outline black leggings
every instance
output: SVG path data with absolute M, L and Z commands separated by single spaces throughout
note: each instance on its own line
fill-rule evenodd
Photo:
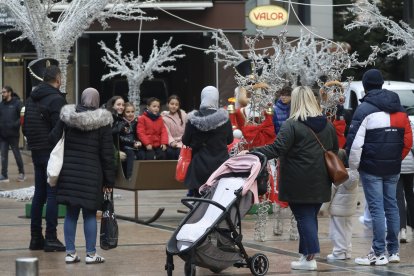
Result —
M 400 229 L 406 228 L 407 224 L 412 227 L 414 223 L 414 197 L 413 186 L 414 174 L 401 174 L 397 186 L 397 202 L 399 210 L 400 218 Z M 405 194 L 405 199 L 403 198 Z

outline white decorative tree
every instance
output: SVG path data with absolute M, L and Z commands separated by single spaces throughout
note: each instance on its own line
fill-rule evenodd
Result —
M 246 37 L 245 40 L 248 50 L 247 57 L 252 60 L 254 64 L 254 68 L 262 68 L 261 74 L 253 73 L 255 82 L 267 83 L 269 86 L 265 93 L 254 93 L 252 86 L 252 77 L 246 77 L 236 74 L 235 77 L 238 84 L 242 87 L 251 92 L 257 105 L 263 109 L 271 102 L 278 97 L 277 92 L 287 83 L 293 86 L 302 85 L 312 86 L 319 83 L 323 77 L 329 80 L 340 80 L 344 70 L 351 67 L 364 66 L 373 63 L 379 50 L 378 47 L 372 47 L 372 53 L 367 60 L 360 62 L 357 53 L 350 54 L 339 45 L 335 45 L 331 41 L 316 39 L 313 34 L 303 34 L 293 43 L 287 41 L 285 32 L 281 33 L 278 38 L 272 40 L 272 46 L 264 50 L 256 49 L 257 42 L 262 38 L 262 32 L 259 31 L 254 37 Z M 206 53 L 212 53 L 216 54 L 216 60 L 225 64 L 224 67 L 235 66 L 241 61 L 246 60 L 239 52 L 235 50 L 225 35 L 222 31 L 219 31 L 212 36 L 219 42 L 215 45 L 212 45 Z M 268 49 L 272 49 L 273 54 L 268 54 Z
M 173 71 L 176 69 L 173 65 L 166 66 L 162 65 L 167 62 L 174 62 L 177 58 L 181 58 L 185 56 L 184 54 L 172 54 L 175 52 L 181 50 L 181 44 L 174 47 L 169 46 L 172 40 L 172 37 L 159 48 L 157 46 L 157 41 L 153 39 L 153 48 L 147 62 L 143 62 L 143 57 L 139 54 L 135 57 L 133 52 L 123 55 L 120 41 L 121 35 L 118 34 L 115 47 L 115 51 L 107 47 L 102 40 L 98 43 L 107 55 L 102 58 L 102 61 L 110 68 L 110 72 L 102 77 L 102 81 L 113 77 L 117 75 L 125 76 L 127 78 L 129 89 L 128 95 L 129 99 L 136 107 L 136 113 L 139 113 L 140 103 L 140 86 L 144 80 L 153 78 L 153 73 L 155 72 L 159 73 Z
M 76 41 L 89 26 L 97 20 L 104 28 L 109 27 L 106 21 L 109 18 L 116 18 L 122 20 L 154 20 L 157 18 L 146 17 L 144 12 L 139 7 L 139 1 L 109 0 L 75 0 L 69 1 L 65 0 L 61 1 L 51 0 L 0 0 L 0 4 L 4 5 L 9 9 L 11 14 L 16 20 L 14 29 L 21 32 L 21 36 L 15 39 L 22 40 L 26 38 L 30 40 L 34 46 L 39 58 L 47 57 L 54 58 L 59 61 L 62 74 L 62 82 L 61 91 L 65 93 L 66 87 L 66 74 L 69 54 L 72 47 Z M 52 14 L 52 10 L 60 13 L 56 20 L 56 14 Z
M 362 0 L 354 7 L 350 10 L 357 15 L 356 19 L 351 23 L 344 27 L 349 30 L 362 27 L 367 28 L 366 33 L 369 33 L 372 29 L 381 28 L 387 32 L 388 42 L 384 43 L 383 46 L 382 51 L 389 53 L 389 56 L 399 59 L 406 55 L 410 55 L 414 54 L 414 29 L 410 27 L 407 23 L 401 21 L 398 23 L 382 15 L 377 5 L 380 1 L 375 1 L 372 3 L 366 0 Z

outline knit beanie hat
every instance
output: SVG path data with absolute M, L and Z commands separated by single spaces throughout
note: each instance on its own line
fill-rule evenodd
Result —
M 201 100 L 200 109 L 218 109 L 219 92 L 218 91 L 216 87 L 212 86 L 208 86 L 204 88 L 201 93 Z
M 382 75 L 380 71 L 376 69 L 371 69 L 367 71 L 363 74 L 362 82 L 365 92 L 366 90 L 367 92 L 375 89 L 381 89 L 384 82 Z

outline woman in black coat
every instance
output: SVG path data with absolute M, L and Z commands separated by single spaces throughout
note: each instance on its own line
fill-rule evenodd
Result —
M 317 215 L 323 202 L 328 202 L 331 198 L 331 182 L 329 178 L 324 159 L 324 152 L 312 132 L 314 132 L 327 150 L 331 150 L 336 153 L 338 152 L 338 143 L 336 133 L 333 126 L 322 113 L 321 108 L 312 91 L 309 87 L 299 86 L 292 91 L 290 118 L 282 125 L 274 144 L 254 149 L 266 155 L 268 159 L 275 158 L 280 158 L 280 181 L 279 200 L 288 202 L 297 222 L 299 237 L 299 247 L 300 259 L 291 263 L 291 269 L 310 270 L 317 270 L 317 265 L 314 256 L 320 252 L 318 237 L 318 226 Z
M 75 249 L 75 241 L 77 221 L 81 209 L 83 214 L 86 245 L 86 263 L 104 263 L 104 258 L 96 254 L 96 246 L 97 230 L 96 213 L 101 207 L 103 200 L 103 192 L 110 192 L 114 184 L 114 152 L 111 125 L 113 121 L 112 115 L 109 111 L 99 108 L 99 92 L 91 87 L 82 92 L 81 105 L 66 105 L 62 108 L 58 125 L 51 134 L 51 139 L 57 139 L 61 137 L 63 130 L 65 130 L 65 141 L 63 167 L 60 173 L 57 185 L 57 202 L 67 206 L 67 212 L 64 223 L 64 232 L 66 247 L 65 263 L 74 263 L 80 261 Z
M 201 99 L 200 110 L 196 110 L 189 113 L 186 119 L 188 119 L 182 139 L 183 144 L 192 148 L 192 159 L 188 169 L 184 183 L 188 188 L 193 190 L 195 196 L 199 197 L 198 188 L 204 184 L 212 173 L 225 161 L 229 158 L 227 147 L 233 140 L 232 128 L 229 120 L 229 116 L 226 110 L 218 108 L 218 104 L 219 94 L 217 88 L 210 86 L 206 86 L 201 93 Z

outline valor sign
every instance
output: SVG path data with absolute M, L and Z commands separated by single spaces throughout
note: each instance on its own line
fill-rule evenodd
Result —
M 264 6 L 259 6 L 251 10 L 249 14 L 249 18 L 252 23 L 258 26 L 267 27 L 272 27 L 277 26 L 283 24 L 287 21 L 288 17 L 287 11 L 283 8 L 278 6 L 270 5 Z

